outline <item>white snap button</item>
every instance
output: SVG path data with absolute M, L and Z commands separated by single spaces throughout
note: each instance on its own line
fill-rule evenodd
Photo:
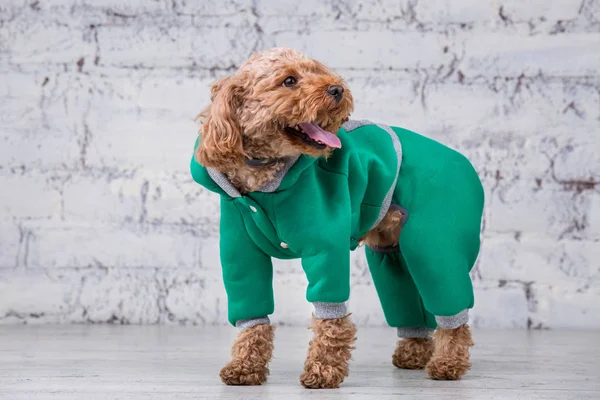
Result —
M 283 242 L 281 242 L 280 245 L 282 248 L 287 249 L 289 247 L 287 243 Z
M 257 209 L 253 206 L 251 206 L 249 207 L 252 212 L 256 213 L 257 211 Z

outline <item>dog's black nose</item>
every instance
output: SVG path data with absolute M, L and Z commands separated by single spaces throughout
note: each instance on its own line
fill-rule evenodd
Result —
M 336 100 L 336 103 L 340 103 L 339 102 L 342 98 L 342 97 L 344 90 L 343 86 L 337 85 L 332 85 L 327 88 L 327 93 Z

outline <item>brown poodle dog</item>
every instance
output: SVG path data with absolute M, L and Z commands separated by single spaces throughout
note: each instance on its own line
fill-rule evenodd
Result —
M 322 64 L 294 50 L 279 48 L 254 54 L 237 72 L 216 82 L 211 88 L 211 104 L 198 115 L 202 121 L 201 140 L 195 155 L 200 164 L 221 172 L 241 194 L 257 191 L 274 178 L 285 166 L 285 159 L 303 154 L 316 158 L 329 156 L 333 150 L 330 137 L 322 143 L 299 128 L 306 121 L 312 121 L 325 131 L 335 133 L 348 120 L 353 107 L 353 98 L 344 80 Z M 313 318 L 312 330 L 314 335 L 309 345 L 308 354 L 300 380 L 306 388 L 337 388 L 348 374 L 348 365 L 355 340 L 356 329 L 348 314 L 340 318 L 321 319 Z M 464 325 L 456 329 L 439 329 L 432 340 L 426 338 L 401 340 L 393 357 L 393 364 L 400 368 L 426 368 L 433 379 L 459 379 L 470 366 L 468 348 L 472 343 L 468 327 Z M 221 378 L 227 385 L 257 385 L 266 382 L 273 348 L 274 327 L 267 320 L 263 323 L 244 326 L 232 348 L 232 360 L 221 370 Z M 381 223 L 364 237 L 366 244 L 381 247 L 398 242 L 402 218 L 394 210 L 390 210 Z

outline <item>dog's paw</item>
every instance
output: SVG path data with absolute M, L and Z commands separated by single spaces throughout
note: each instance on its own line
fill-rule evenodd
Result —
M 269 370 L 266 366 L 261 366 L 253 365 L 244 360 L 234 359 L 225 366 L 220 372 L 220 376 L 223 383 L 227 385 L 261 385 L 266 382 Z
M 468 324 L 464 324 L 457 328 L 451 329 L 438 328 L 433 334 L 435 347 L 433 355 L 426 367 L 427 373 L 432 379 L 439 380 L 458 380 L 471 368 L 469 348 L 474 345 Z
M 426 370 L 429 376 L 430 377 L 435 380 L 458 380 L 470 369 L 471 365 L 467 354 L 466 356 L 458 357 L 452 357 L 434 356 L 426 366 Z
M 434 345 L 432 340 L 423 338 L 406 338 L 398 341 L 397 347 L 392 357 L 392 364 L 398 368 L 405 369 L 424 369 L 431 358 L 434 350 Z
M 317 361 L 306 363 L 304 372 L 300 377 L 300 382 L 305 388 L 312 389 L 326 389 L 339 388 L 340 384 L 344 381 L 344 377 L 347 376 L 347 367 L 342 365 L 338 366 L 326 365 Z

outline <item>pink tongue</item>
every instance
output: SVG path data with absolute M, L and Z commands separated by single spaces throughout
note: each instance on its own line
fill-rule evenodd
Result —
M 340 148 L 342 147 L 340 139 L 335 135 L 331 133 L 324 130 L 320 127 L 314 122 L 305 122 L 298 124 L 301 128 L 312 140 L 319 141 L 324 144 L 330 147 L 336 148 Z

